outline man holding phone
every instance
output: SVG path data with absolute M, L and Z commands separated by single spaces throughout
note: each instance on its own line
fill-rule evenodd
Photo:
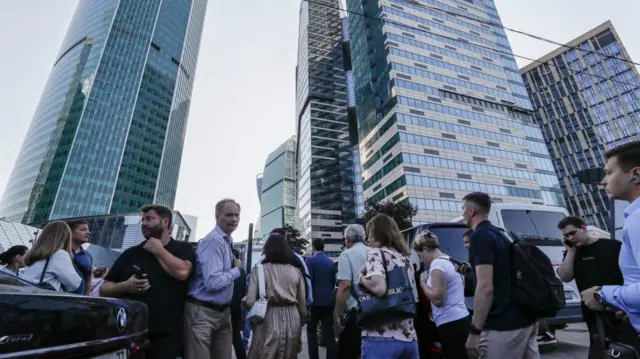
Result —
M 159 205 L 145 205 L 140 210 L 142 216 L 141 228 L 146 241 L 123 252 L 110 269 L 100 289 L 101 296 L 135 300 L 145 303 L 148 308 L 148 338 L 151 344 L 144 355 L 149 359 L 175 359 L 182 356 L 183 315 L 188 286 L 188 279 L 191 273 L 195 255 L 190 243 L 176 241 L 170 237 L 171 233 L 173 212 L 170 208 Z
M 624 281 L 618 263 L 618 258 L 621 247 L 621 241 L 597 238 L 588 232 L 586 223 L 580 218 L 569 216 L 559 222 L 558 227 L 563 234 L 565 248 L 564 259 L 557 271 L 559 277 L 563 282 L 568 283 L 575 279 L 579 291 L 581 292 L 594 286 L 611 285 L 621 285 Z M 595 314 L 588 307 L 582 304 L 583 319 L 587 324 L 591 338 L 590 353 L 590 358 L 595 356 L 597 348 L 593 345 L 596 332 Z M 618 323 L 612 312 L 607 314 L 611 323 Z M 611 336 L 616 333 L 607 333 Z M 610 332 L 613 328 L 607 328 Z

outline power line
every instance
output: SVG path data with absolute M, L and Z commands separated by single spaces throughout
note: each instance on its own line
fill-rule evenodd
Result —
M 465 41 L 444 35 L 434 33 L 421 28 L 411 26 L 391 20 L 368 15 L 339 7 L 330 5 L 313 0 L 302 0 L 309 3 L 337 10 L 343 11 L 347 13 L 378 21 L 384 23 L 394 24 L 399 26 L 442 37 L 450 40 L 468 45 L 470 45 L 495 52 L 527 60 L 544 65 L 549 65 L 554 67 L 561 71 L 558 66 L 549 60 L 545 62 L 535 59 L 513 53 L 482 45 Z M 592 74 L 586 70 L 582 71 L 576 71 L 566 66 L 565 70 L 572 72 L 576 74 L 581 74 L 596 78 L 602 81 L 611 81 L 620 84 L 633 87 L 638 87 L 638 85 L 629 83 L 611 78 L 611 79 L 597 75 Z
M 640 66 L 640 64 L 624 58 L 606 54 L 596 51 L 581 48 L 577 46 L 571 46 L 561 43 L 519 30 L 507 27 L 499 23 L 481 19 L 455 12 L 431 6 L 420 3 L 415 0 L 400 0 L 424 8 L 445 13 L 455 17 L 460 17 L 488 25 L 494 26 L 538 40 L 546 42 L 569 49 L 578 50 L 602 56 L 608 59 L 616 59 L 634 65 Z

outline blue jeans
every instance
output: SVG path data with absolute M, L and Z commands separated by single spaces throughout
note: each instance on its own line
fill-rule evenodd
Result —
M 417 342 L 406 342 L 390 338 L 380 337 L 362 336 L 362 359 L 420 359 L 420 356 Z

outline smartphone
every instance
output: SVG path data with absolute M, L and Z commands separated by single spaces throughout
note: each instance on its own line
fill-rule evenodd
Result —
M 143 279 L 146 275 L 142 270 L 141 268 L 136 265 L 134 265 L 132 266 L 134 273 L 135 277 L 138 279 Z
M 567 247 L 572 248 L 575 246 L 568 240 L 564 240 L 564 243 Z

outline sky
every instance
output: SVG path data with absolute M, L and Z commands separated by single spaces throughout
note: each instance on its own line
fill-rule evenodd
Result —
M 255 178 L 263 169 L 266 156 L 295 132 L 295 68 L 297 55 L 299 0 L 275 0 L 269 1 L 247 0 L 209 0 L 203 34 L 184 148 L 175 209 L 199 217 L 197 237 L 202 237 L 215 225 L 214 206 L 217 201 L 227 197 L 236 199 L 242 206 L 240 226 L 234 236 L 235 241 L 247 239 L 249 223 L 257 221 L 260 206 L 257 195 Z M 0 118 L 0 191 L 3 192 L 43 89 L 77 4 L 78 0 L 26 0 L 4 2 L 0 17 L 0 47 L 5 55 L 0 57 L 0 101 L 3 114 Z M 640 62 L 640 39 L 637 35 L 636 17 L 628 14 L 640 14 L 640 1 L 631 0 L 494 0 L 504 25 L 562 43 L 567 42 L 608 20 L 612 21 L 634 62 Z M 555 45 L 507 32 L 514 53 L 532 58 L 538 58 L 555 49 Z M 530 61 L 516 58 L 521 67 Z

